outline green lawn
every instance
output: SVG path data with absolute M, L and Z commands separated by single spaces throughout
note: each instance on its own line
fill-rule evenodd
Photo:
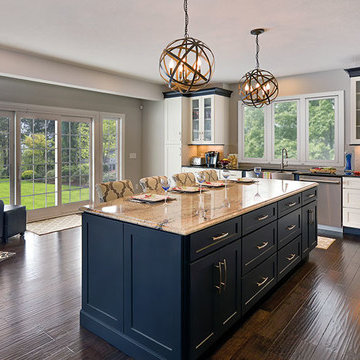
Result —
M 55 184 L 36 183 L 34 184 L 30 181 L 21 181 L 21 204 L 26 206 L 28 210 L 41 208 L 55 206 Z M 81 189 L 72 187 L 72 190 L 69 185 L 62 185 L 62 204 L 84 200 L 89 200 L 89 189 L 85 188 Z M 9 203 L 9 181 L 0 180 L 0 199 L 4 201 L 5 205 Z M 34 196 L 25 196 L 34 194 Z

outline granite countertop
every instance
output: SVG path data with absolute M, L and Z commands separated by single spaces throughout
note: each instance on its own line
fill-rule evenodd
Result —
M 130 202 L 128 198 L 119 199 L 97 205 L 91 205 L 80 208 L 84 211 L 106 217 L 178 234 L 187 235 L 238 216 L 316 186 L 317 183 L 280 180 L 260 179 L 258 183 L 250 184 L 240 184 L 233 182 L 228 182 L 228 188 L 209 189 L 200 196 L 199 193 L 193 194 L 168 193 L 177 200 L 169 201 L 167 207 L 162 203 L 151 204 Z
M 360 179 L 360 175 L 348 174 L 344 174 L 346 173 L 342 170 L 337 170 L 335 174 L 321 173 L 313 173 L 306 169 L 291 169 L 285 168 L 284 171 L 288 171 L 293 173 L 296 175 L 318 176 L 344 177 L 359 177 Z M 212 169 L 221 170 L 224 168 L 220 167 L 208 167 L 205 165 L 182 165 L 182 167 Z M 238 171 L 253 171 L 253 166 L 252 168 L 239 166 L 238 168 L 227 169 L 229 170 Z M 280 168 L 271 168 L 262 167 L 263 171 L 280 171 Z

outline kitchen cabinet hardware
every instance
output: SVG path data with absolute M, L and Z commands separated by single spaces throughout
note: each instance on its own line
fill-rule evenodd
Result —
M 217 241 L 222 239 L 228 236 L 230 234 L 227 232 L 225 233 L 220 234 L 222 235 L 212 237 L 213 241 Z
M 219 276 L 219 280 L 218 285 L 215 285 L 215 287 L 218 291 L 219 294 L 221 294 L 222 284 L 223 284 L 222 279 L 222 268 L 220 260 L 216 266 L 215 264 L 215 268 L 218 269 Z
M 261 245 L 257 245 L 257 247 L 259 250 L 264 248 L 269 244 L 268 240 L 267 242 L 263 242 L 263 244 Z
M 268 215 L 263 215 L 265 216 L 258 217 L 258 221 L 262 221 L 268 218 L 270 216 Z
M 288 258 L 287 256 L 287 260 L 291 261 L 292 260 L 296 257 L 296 254 L 291 254 Z
M 286 228 L 290 231 L 293 230 L 296 226 L 296 224 L 294 224 L 289 226 Z
M 259 282 L 257 282 L 257 286 L 260 287 L 264 285 L 267 281 L 269 278 L 270 277 L 263 277 L 263 281 Z
M 298 202 L 294 202 L 287 204 L 288 207 L 292 207 L 296 205 L 297 203 Z

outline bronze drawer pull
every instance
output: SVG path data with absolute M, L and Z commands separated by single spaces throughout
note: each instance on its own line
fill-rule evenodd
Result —
M 308 198 L 312 198 L 315 197 L 315 194 L 310 194 L 309 193 Z
M 261 221 L 266 219 L 270 216 L 268 215 L 263 215 L 265 216 L 258 217 L 258 221 Z
M 294 259 L 296 256 L 296 254 L 291 254 L 290 257 L 285 258 L 290 261 Z
M 229 235 L 228 231 L 227 233 L 222 233 L 221 235 L 212 237 L 213 241 L 216 241 L 224 238 L 228 236 Z
M 257 282 L 257 286 L 259 287 L 265 284 L 269 278 L 268 277 L 264 278 L 263 276 L 263 281 L 259 283 L 260 282 Z
M 297 226 L 295 224 L 291 225 L 286 228 L 290 231 L 292 230 Z
M 266 247 L 269 243 L 270 242 L 263 242 L 263 245 L 257 245 L 257 247 L 259 250 Z
M 219 281 L 218 285 L 215 285 L 215 287 L 218 291 L 219 294 L 221 294 L 221 287 L 223 283 L 222 280 L 222 270 L 221 263 L 219 260 L 218 265 L 215 265 L 215 268 L 219 270 Z
M 296 205 L 297 203 L 298 202 L 294 202 L 287 204 L 288 207 L 292 207 Z
M 221 281 L 220 286 L 224 286 L 223 287 L 224 292 L 226 290 L 227 280 L 227 264 L 226 259 L 223 259 L 223 262 L 219 262 L 220 267 L 222 264 L 224 267 L 224 281 Z

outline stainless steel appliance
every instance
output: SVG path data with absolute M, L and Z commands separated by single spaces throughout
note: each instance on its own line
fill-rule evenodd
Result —
M 318 189 L 318 223 L 320 228 L 338 231 L 342 231 L 342 177 L 326 176 L 304 176 L 300 175 L 299 180 L 302 181 L 316 182 L 319 184 Z
M 215 151 L 209 151 L 205 153 L 205 161 L 207 166 L 210 167 L 216 167 L 217 163 L 219 159 L 219 152 Z
M 191 165 L 196 166 L 200 166 L 205 164 L 205 158 L 203 157 L 192 157 L 191 161 Z

